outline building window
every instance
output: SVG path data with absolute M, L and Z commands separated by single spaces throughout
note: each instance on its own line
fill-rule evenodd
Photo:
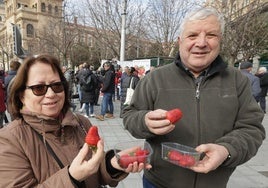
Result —
M 48 12 L 51 13 L 52 13 L 52 7 L 50 3 L 48 6 Z
M 46 7 L 45 3 L 41 3 L 41 12 L 46 12 Z
M 28 47 L 28 51 L 31 52 L 33 52 L 34 47 L 32 46 L 34 45 L 29 45 Z
M 31 37 L 31 39 L 34 35 L 34 29 L 32 24 L 27 24 L 26 29 L 27 37 Z
M 58 14 L 58 6 L 55 6 L 55 14 Z
M 91 35 L 88 35 L 88 46 L 91 47 L 92 47 L 92 41 L 93 43 Z

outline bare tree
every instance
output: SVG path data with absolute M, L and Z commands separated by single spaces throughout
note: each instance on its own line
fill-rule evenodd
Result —
M 95 42 L 101 49 L 101 57 L 104 59 L 118 58 L 120 54 L 121 24 L 121 16 L 122 12 L 121 1 L 117 0 L 84 0 L 85 4 L 82 6 L 87 7 L 80 10 L 84 10 L 83 23 L 84 25 L 94 27 L 96 31 L 92 34 L 96 41 Z M 135 0 L 128 0 L 127 3 L 126 35 L 126 55 L 129 56 L 128 52 L 131 53 L 133 46 L 137 46 L 138 40 L 137 38 L 143 36 L 144 29 L 143 28 L 143 16 L 146 9 L 141 1 Z
M 227 61 L 232 64 L 236 63 L 237 61 L 246 60 L 252 60 L 254 57 L 263 53 L 268 44 L 267 37 L 268 39 L 268 24 L 267 22 L 268 14 L 262 11 L 264 7 L 262 3 L 257 3 L 250 11 L 246 12 L 241 11 L 236 14 L 236 19 L 230 20 L 227 19 L 226 30 L 225 35 L 223 40 L 222 53 L 225 58 L 229 60 Z M 268 6 L 268 2 L 266 6 Z
M 36 36 L 36 37 L 39 41 L 39 45 L 38 50 L 44 52 L 52 54 L 59 58 L 64 65 L 67 65 L 70 58 L 71 50 L 72 50 L 72 46 L 78 42 L 79 42 L 78 38 L 80 34 L 80 32 L 75 23 L 70 23 L 69 19 L 70 19 L 74 12 L 68 12 L 68 14 L 65 13 L 65 6 L 67 6 L 70 4 L 64 4 L 63 11 L 63 13 L 61 17 L 54 18 L 52 17 L 47 19 L 46 25 L 37 31 Z
M 156 55 L 173 56 L 175 51 L 174 48 L 177 41 L 179 27 L 182 19 L 187 11 L 191 10 L 194 6 L 198 6 L 199 2 L 197 1 L 192 1 L 188 0 L 184 1 L 172 0 L 149 0 L 148 5 L 149 9 L 147 13 L 147 21 L 146 25 L 147 32 L 150 39 L 156 41 L 154 45 L 158 44 L 158 50 Z M 161 50 L 159 49 L 164 48 Z
M 217 9 L 224 14 L 226 23 L 225 32 L 222 42 L 222 49 L 221 53 L 225 60 L 230 64 L 234 64 L 237 62 L 247 60 L 251 61 L 255 57 L 260 55 L 265 52 L 265 48 L 267 48 L 268 42 L 268 25 L 267 21 L 268 17 L 268 3 L 261 0 L 257 0 L 253 1 L 248 4 L 244 4 L 244 7 L 238 7 L 237 1 L 232 1 L 228 3 L 225 1 L 215 0 L 212 5 Z

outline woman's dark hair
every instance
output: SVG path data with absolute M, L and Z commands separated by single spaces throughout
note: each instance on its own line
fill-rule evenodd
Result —
M 10 92 L 8 100 L 9 111 L 13 119 L 19 118 L 21 117 L 20 110 L 22 109 L 23 105 L 20 99 L 20 97 L 23 93 L 26 87 L 26 84 L 28 80 L 28 74 L 30 69 L 34 64 L 38 63 L 42 63 L 49 64 L 51 67 L 53 71 L 58 73 L 60 77 L 60 79 L 64 84 L 65 99 L 64 104 L 62 111 L 64 115 L 68 110 L 70 106 L 68 95 L 69 88 L 68 83 L 67 83 L 63 73 L 62 74 L 60 62 L 54 57 L 50 55 L 44 54 L 41 55 L 36 56 L 38 57 L 29 57 L 23 62 L 18 71 L 15 78 L 13 83 L 10 89 Z
M 134 67 L 130 67 L 130 73 L 133 74 L 136 70 Z

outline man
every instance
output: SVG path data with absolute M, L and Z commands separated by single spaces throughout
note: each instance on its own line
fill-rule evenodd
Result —
M 246 76 L 249 78 L 251 84 L 251 88 L 252 94 L 256 101 L 258 101 L 258 97 L 261 91 L 260 84 L 260 79 L 256 76 L 251 73 L 252 69 L 252 64 L 253 63 L 245 61 L 247 62 L 242 62 L 240 65 L 241 72 Z
M 113 102 L 112 98 L 114 93 L 115 93 L 115 72 L 111 63 L 111 62 L 108 61 L 103 64 L 103 65 L 105 73 L 104 76 L 103 81 L 103 85 L 101 91 L 103 93 L 103 97 L 101 107 L 101 113 L 100 115 L 96 115 L 96 118 L 102 121 L 104 121 L 104 116 L 107 118 L 114 118 L 113 114 L 114 110 Z
M 123 109 L 123 124 L 134 137 L 146 139 L 151 145 L 154 152 L 151 158 L 152 169 L 144 172 L 143 182 L 145 187 L 192 188 L 225 188 L 229 178 L 237 166 L 246 162 L 255 155 L 265 136 L 265 131 L 262 125 L 263 113 L 251 94 L 249 80 L 238 70 L 225 64 L 219 55 L 220 45 L 224 30 L 224 22 L 222 16 L 215 10 L 211 8 L 204 8 L 188 14 L 180 25 L 179 42 L 179 53 L 174 63 L 157 68 L 140 81 L 136 88 L 130 106 Z M 182 168 L 166 161 L 161 158 L 161 145 L 164 141 L 182 144 L 195 148 L 198 152 L 202 153 L 202 157 L 198 163 L 188 168 Z M 173 125 L 166 118 L 166 111 L 179 107 L 183 113 L 182 119 Z

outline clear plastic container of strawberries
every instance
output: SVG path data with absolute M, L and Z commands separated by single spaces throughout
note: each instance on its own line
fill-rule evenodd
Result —
M 121 142 L 115 145 L 114 148 L 115 155 L 117 159 L 119 165 L 123 168 L 127 168 L 129 164 L 136 162 L 145 164 L 150 163 L 150 158 L 153 152 L 153 151 L 149 143 L 143 140 L 135 140 L 133 141 Z M 124 151 L 124 153 L 121 152 Z
M 162 159 L 163 159 L 171 163 L 182 167 L 187 168 L 194 166 L 200 159 L 201 155 L 201 153 L 197 152 L 194 148 L 180 144 L 176 143 L 168 142 L 164 142 L 160 145 L 162 145 Z

